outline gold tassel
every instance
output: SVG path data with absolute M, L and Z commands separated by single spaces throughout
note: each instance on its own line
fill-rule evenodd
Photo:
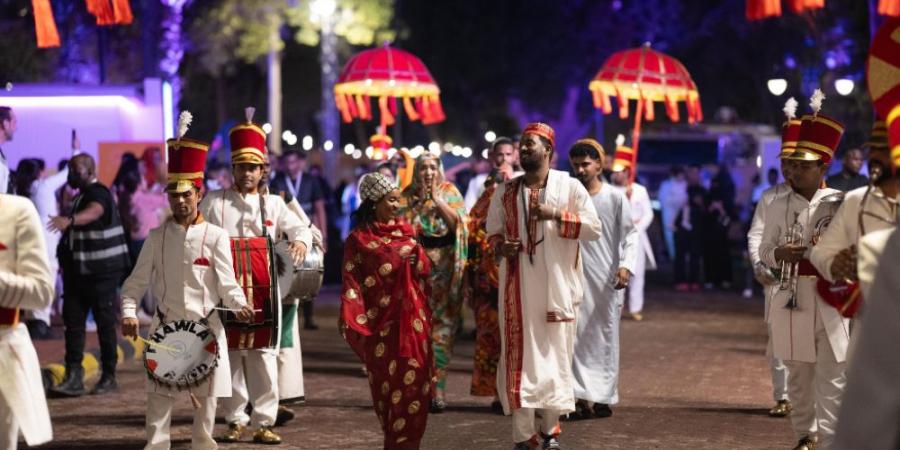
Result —
M 112 0 L 112 6 L 114 13 L 114 19 L 116 24 L 131 24 L 133 21 L 133 16 L 132 11 L 130 7 L 129 0 Z
M 412 103 L 411 97 L 403 97 L 404 110 L 411 121 L 416 121 L 420 119 L 420 117 Z

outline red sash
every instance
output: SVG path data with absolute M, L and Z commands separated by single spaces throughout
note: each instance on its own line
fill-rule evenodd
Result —
M 19 308 L 4 308 L 0 307 L 0 326 L 5 326 L 11 327 L 17 325 L 19 321 Z
M 826 303 L 835 308 L 844 317 L 850 318 L 854 317 L 862 302 L 862 298 L 858 283 L 846 283 L 842 281 L 832 283 L 825 279 L 815 268 L 808 259 L 802 259 L 798 265 L 798 274 L 801 276 L 814 276 L 817 278 L 816 289 L 818 293 Z
M 521 312 L 521 285 L 519 264 L 520 260 L 516 258 L 506 258 L 507 268 L 504 290 L 504 317 L 506 349 L 506 385 L 509 408 L 516 409 L 522 407 L 520 398 L 521 388 L 523 353 L 523 336 Z M 502 197 L 502 203 L 505 214 L 505 235 L 507 240 L 520 240 L 519 226 L 519 215 L 517 201 L 519 192 L 524 179 L 520 177 L 506 184 L 506 189 Z
M 236 279 L 248 300 L 255 310 L 261 310 L 254 313 L 254 319 L 249 323 L 237 322 L 232 312 L 226 312 L 224 322 L 229 350 L 274 348 L 277 344 L 278 332 L 278 305 L 276 291 L 277 286 L 274 271 L 273 245 L 267 237 L 253 237 L 251 238 L 231 238 L 231 247 Z

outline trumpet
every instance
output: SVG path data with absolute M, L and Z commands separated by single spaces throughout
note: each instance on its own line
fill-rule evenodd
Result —
M 784 259 L 781 263 L 779 285 L 779 290 L 790 290 L 790 296 L 785 308 L 790 309 L 796 309 L 798 305 L 796 295 L 799 270 L 799 262 L 791 264 L 788 268 L 788 262 Z M 795 213 L 795 218 L 794 222 L 782 238 L 782 245 L 800 245 L 802 242 L 802 226 L 799 222 L 799 213 Z

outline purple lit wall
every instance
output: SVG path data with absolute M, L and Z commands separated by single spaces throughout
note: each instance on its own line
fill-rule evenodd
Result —
M 162 82 L 158 79 L 146 79 L 141 89 L 136 86 L 96 86 L 53 84 L 15 84 L 11 91 L 0 91 L 0 105 L 11 106 L 17 114 L 18 128 L 13 140 L 3 146 L 13 168 L 22 158 L 33 157 L 43 158 L 49 167 L 54 167 L 61 158 L 69 158 L 71 129 L 76 129 L 81 143 L 81 150 L 97 158 L 98 143 L 103 142 L 164 140 L 164 132 Z

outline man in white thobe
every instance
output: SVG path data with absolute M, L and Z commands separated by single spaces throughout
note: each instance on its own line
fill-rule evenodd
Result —
M 16 450 L 20 430 L 28 446 L 36 446 L 52 440 L 52 429 L 43 388 L 39 361 L 24 323 L 20 322 L 20 316 L 23 310 L 41 309 L 49 305 L 54 296 L 54 284 L 50 275 L 41 222 L 33 205 L 25 198 L 0 193 L 0 223 L 4 224 L 0 229 L 0 448 Z
M 539 445 L 552 449 L 559 449 L 559 416 L 574 410 L 574 389 L 571 369 L 577 311 L 583 294 L 579 241 L 599 239 L 601 226 L 587 192 L 581 184 L 566 173 L 549 169 L 554 142 L 553 131 L 547 124 L 537 123 L 525 127 L 520 149 L 521 161 L 525 174 L 498 187 L 492 198 L 487 221 L 487 233 L 497 255 L 503 255 L 500 265 L 499 318 L 501 337 L 501 354 L 498 368 L 497 389 L 505 414 L 513 414 L 513 437 L 517 450 Z M 535 425 L 536 411 L 541 415 L 540 426 Z
M 783 182 L 775 185 L 763 191 L 757 203 L 748 233 L 748 252 L 756 278 L 763 285 L 764 301 L 764 318 L 768 334 L 766 353 L 769 364 L 772 382 L 774 406 L 769 410 L 769 415 L 773 417 L 786 417 L 792 410 L 787 388 L 787 368 L 782 360 L 774 356 L 772 346 L 772 335 L 770 313 L 772 297 L 778 288 L 778 280 L 774 275 L 771 269 L 762 262 L 759 253 L 759 248 L 766 222 L 767 214 L 774 200 L 792 192 L 788 182 Z M 781 170 L 785 179 L 789 179 L 791 160 L 781 159 Z M 785 147 L 783 142 L 782 151 L 782 156 L 788 155 L 793 151 L 793 147 Z
M 599 240 L 581 243 L 584 278 L 584 299 L 579 308 L 573 362 L 576 404 L 576 411 L 569 416 L 573 418 L 608 417 L 612 415 L 611 405 L 618 404 L 619 348 L 619 326 L 624 297 L 622 289 L 627 287 L 634 262 L 637 240 L 637 233 L 632 220 L 629 202 L 621 191 L 602 181 L 600 174 L 604 166 L 605 154 L 601 145 L 592 139 L 584 139 L 576 142 L 569 152 L 570 162 L 575 174 L 590 194 L 604 232 Z
M 171 139 L 168 143 L 168 183 L 166 189 L 173 217 L 151 231 L 140 253 L 135 266 L 122 288 L 122 334 L 135 339 L 139 334 L 139 324 L 136 311 L 145 293 L 152 287 L 151 293 L 160 296 L 156 300 L 157 310 L 150 328 L 152 334 L 161 324 L 179 320 L 189 320 L 208 324 L 216 337 L 218 365 L 200 385 L 190 388 L 189 392 L 198 399 L 200 406 L 194 412 L 191 447 L 196 450 L 218 448 L 212 434 L 215 420 L 216 398 L 231 396 L 231 375 L 224 327 L 216 310 L 222 308 L 232 309 L 240 320 L 249 320 L 254 313 L 235 278 L 228 234 L 222 229 L 205 221 L 198 208 L 207 145 L 194 141 L 190 142 Z M 147 380 L 146 450 L 168 450 L 170 446 L 170 426 L 173 404 L 177 395 L 188 395 L 188 391 L 181 391 Z
M 792 285 L 797 289 L 777 290 L 773 296 L 770 312 L 774 356 L 783 359 L 788 368 L 788 391 L 793 407 L 790 417 L 798 443 L 795 449 L 829 448 L 834 434 L 837 415 L 845 383 L 846 358 L 849 340 L 849 320 L 841 316 L 837 309 L 826 303 L 817 291 L 818 274 L 808 259 L 810 247 L 815 246 L 840 204 L 843 194 L 833 189 L 820 188 L 834 149 L 838 144 L 843 128 L 837 122 L 822 115 L 804 116 L 797 150 L 784 158 L 792 160 L 789 182 L 793 192 L 775 199 L 766 213 L 766 221 L 759 249 L 760 258 L 768 267 L 780 267 L 783 261 L 788 268 L 796 264 L 798 275 Z M 785 241 L 786 232 L 794 236 L 790 241 Z
M 296 262 L 303 260 L 312 240 L 310 230 L 300 220 L 298 216 L 290 211 L 279 196 L 260 193 L 259 188 L 267 158 L 265 143 L 265 134 L 259 126 L 251 122 L 252 115 L 248 114 L 248 122 L 236 126 L 230 131 L 233 171 L 235 183 L 232 189 L 214 191 L 207 195 L 200 204 L 200 211 L 209 222 L 222 227 L 231 238 L 246 238 L 267 235 L 273 237 L 285 234 L 289 243 L 288 251 Z M 221 439 L 225 442 L 236 442 L 240 440 L 248 424 L 255 428 L 254 441 L 258 443 L 276 444 L 281 442 L 281 438 L 271 430 L 277 416 L 279 395 L 278 388 L 278 347 L 272 348 L 233 350 L 229 351 L 233 387 L 231 397 L 222 402 L 229 429 Z M 245 411 L 248 402 L 253 406 L 252 418 Z M 265 205 L 265 222 L 261 213 L 261 203 Z

